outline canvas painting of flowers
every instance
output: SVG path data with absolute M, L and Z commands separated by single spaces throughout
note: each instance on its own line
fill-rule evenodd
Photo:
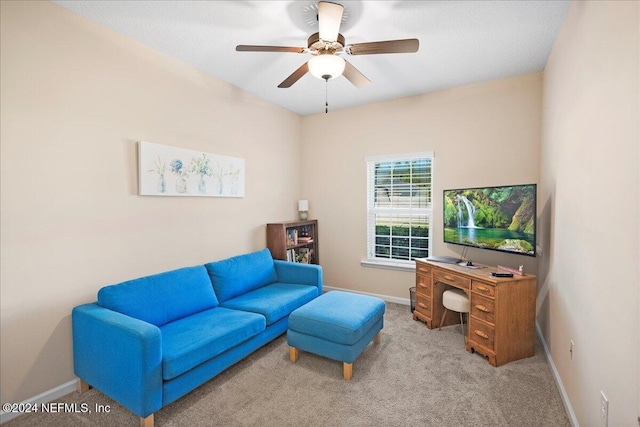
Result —
M 244 197 L 245 164 L 244 159 L 142 141 L 139 144 L 139 195 L 168 196 L 197 196 L 220 197 Z

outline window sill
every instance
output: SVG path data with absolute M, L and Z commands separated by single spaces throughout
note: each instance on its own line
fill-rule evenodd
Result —
M 415 271 L 415 262 L 408 263 L 404 262 L 387 261 L 375 260 L 361 260 L 361 266 L 369 268 L 377 268 L 411 272 Z

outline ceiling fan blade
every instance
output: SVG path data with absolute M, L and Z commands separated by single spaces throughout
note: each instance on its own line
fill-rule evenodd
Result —
M 333 42 L 337 41 L 340 26 L 344 9 L 342 5 L 326 2 L 318 2 L 318 9 L 319 33 L 320 40 L 321 39 L 328 42 Z
M 383 54 L 394 53 L 413 53 L 418 51 L 419 47 L 419 39 L 413 39 L 391 40 L 387 41 L 359 43 L 347 46 L 345 49 L 348 54 L 353 55 Z
M 301 66 L 288 77 L 284 81 L 278 85 L 278 88 L 289 88 L 308 72 L 309 68 L 308 67 L 308 62 L 306 62 Z
M 248 45 L 236 45 L 236 51 L 259 52 L 281 52 L 304 53 L 306 48 L 298 47 L 273 46 Z
M 343 72 L 344 77 L 348 80 L 355 86 L 358 88 L 363 88 L 370 84 L 370 80 L 366 77 L 352 65 L 352 64 L 345 60 L 345 68 Z

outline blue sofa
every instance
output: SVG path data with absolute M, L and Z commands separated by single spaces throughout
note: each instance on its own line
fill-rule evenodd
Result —
M 74 307 L 72 314 L 74 372 L 80 379 L 80 390 L 85 391 L 92 386 L 109 396 L 140 417 L 142 426 L 152 426 L 154 412 L 178 399 L 272 340 L 287 331 L 289 313 L 322 294 L 322 271 L 320 266 L 273 260 L 269 251 L 264 250 L 198 266 L 183 268 L 104 287 L 99 290 L 97 302 Z

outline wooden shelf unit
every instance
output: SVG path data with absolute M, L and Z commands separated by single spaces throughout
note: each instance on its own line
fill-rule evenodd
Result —
M 530 274 L 505 278 L 492 277 L 490 273 L 498 270 L 494 267 L 472 269 L 454 264 L 431 262 L 424 259 L 416 259 L 416 302 L 413 319 L 424 321 L 429 329 L 438 328 L 444 309 L 442 305 L 442 295 L 445 290 L 455 288 L 463 290 L 470 298 L 467 351 L 479 353 L 487 357 L 490 364 L 496 367 L 515 360 L 534 356 L 535 336 L 536 277 Z M 449 311 L 441 326 L 453 325 L 460 322 L 458 313 Z
M 271 223 L 267 224 L 267 246 L 271 253 L 274 259 L 289 261 L 295 261 L 296 256 L 301 256 L 305 251 L 310 252 L 309 264 L 319 264 L 318 239 L 318 227 L 317 220 L 302 220 L 300 221 L 289 221 L 277 223 Z M 292 241 L 293 235 L 297 236 L 297 241 Z M 309 237 L 311 241 L 304 241 L 305 236 Z

